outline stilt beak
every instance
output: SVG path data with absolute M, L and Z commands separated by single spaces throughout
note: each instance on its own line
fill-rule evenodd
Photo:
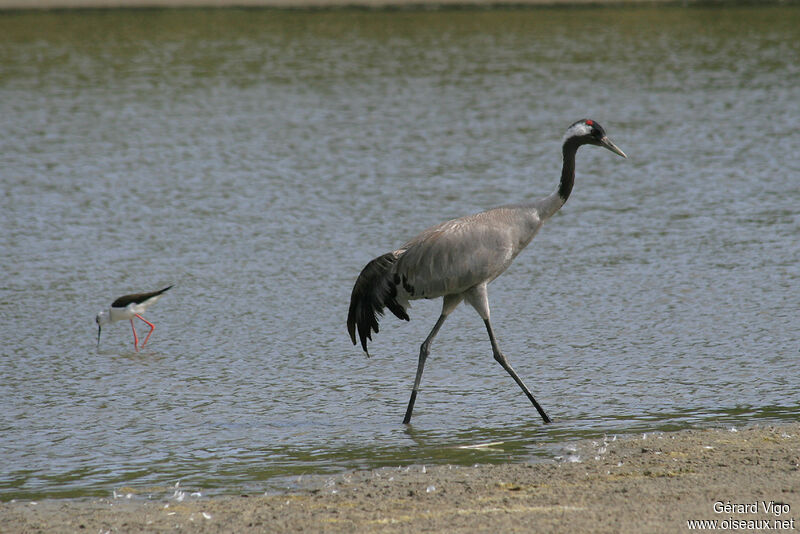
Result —
M 98 325 L 98 333 L 97 342 L 97 346 L 99 349 L 100 338 L 102 326 Z
M 602 146 L 613 152 L 618 155 L 624 157 L 622 158 L 627 158 L 624 152 L 617 147 L 607 136 L 603 136 L 600 141 Z

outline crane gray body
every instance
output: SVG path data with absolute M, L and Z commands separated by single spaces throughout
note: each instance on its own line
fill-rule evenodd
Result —
M 426 230 L 394 252 L 396 259 L 393 269 L 388 273 L 394 280 L 399 278 L 398 301 L 406 307 L 409 300 L 424 298 L 428 299 L 446 296 L 463 294 L 478 285 L 487 284 L 504 272 L 522 250 L 528 245 L 544 222 L 540 210 L 534 205 L 508 205 L 442 223 Z

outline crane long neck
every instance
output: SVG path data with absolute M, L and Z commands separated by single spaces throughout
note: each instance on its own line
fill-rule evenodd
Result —
M 557 190 L 547 197 L 543 201 L 538 207 L 539 215 L 542 220 L 548 219 L 553 215 L 565 204 L 571 193 L 574 185 L 575 173 L 575 155 L 580 144 L 575 139 L 569 139 L 564 142 L 562 150 L 563 158 L 561 178 Z
M 564 144 L 562 150 L 563 158 L 561 178 L 558 190 L 558 194 L 561 199 L 562 206 L 567 201 L 573 189 L 575 176 L 575 157 L 579 144 L 573 140 L 567 140 Z

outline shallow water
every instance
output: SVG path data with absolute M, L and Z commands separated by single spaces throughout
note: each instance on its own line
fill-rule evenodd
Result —
M 608 434 L 793 420 L 800 416 L 800 288 L 800 136 L 795 109 L 800 96 L 800 8 L 553 9 L 421 12 L 222 10 L 130 10 L 0 14 L 0 364 L 0 499 L 108 495 L 121 488 L 192 487 L 206 492 L 267 491 L 293 482 L 297 475 L 406 464 L 526 461 L 549 456 L 565 441 Z M 493 359 L 480 318 L 465 306 L 452 315 L 434 343 L 410 428 L 401 425 L 421 342 L 439 315 L 440 302 L 415 302 L 409 324 L 385 317 L 367 360 L 350 342 L 344 326 L 352 283 L 364 264 L 433 223 L 493 206 L 543 196 L 555 188 L 560 169 L 560 139 L 566 126 L 585 115 L 599 120 L 630 160 L 588 146 L 578 154 L 577 183 L 569 202 L 489 291 L 499 343 L 555 422 L 544 427 L 524 396 Z M 177 284 L 146 316 L 158 327 L 145 350 L 135 353 L 127 323 L 107 327 L 97 350 L 94 314 L 119 295 L 158 288 Z M 504 442 L 490 449 L 457 448 L 484 442 Z

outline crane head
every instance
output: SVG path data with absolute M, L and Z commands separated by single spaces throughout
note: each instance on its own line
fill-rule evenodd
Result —
M 623 151 L 616 146 L 607 136 L 604 129 L 598 122 L 591 119 L 583 119 L 574 123 L 568 128 L 564 139 L 565 143 L 568 141 L 573 140 L 581 144 L 590 144 L 603 147 L 622 157 L 627 158 Z

